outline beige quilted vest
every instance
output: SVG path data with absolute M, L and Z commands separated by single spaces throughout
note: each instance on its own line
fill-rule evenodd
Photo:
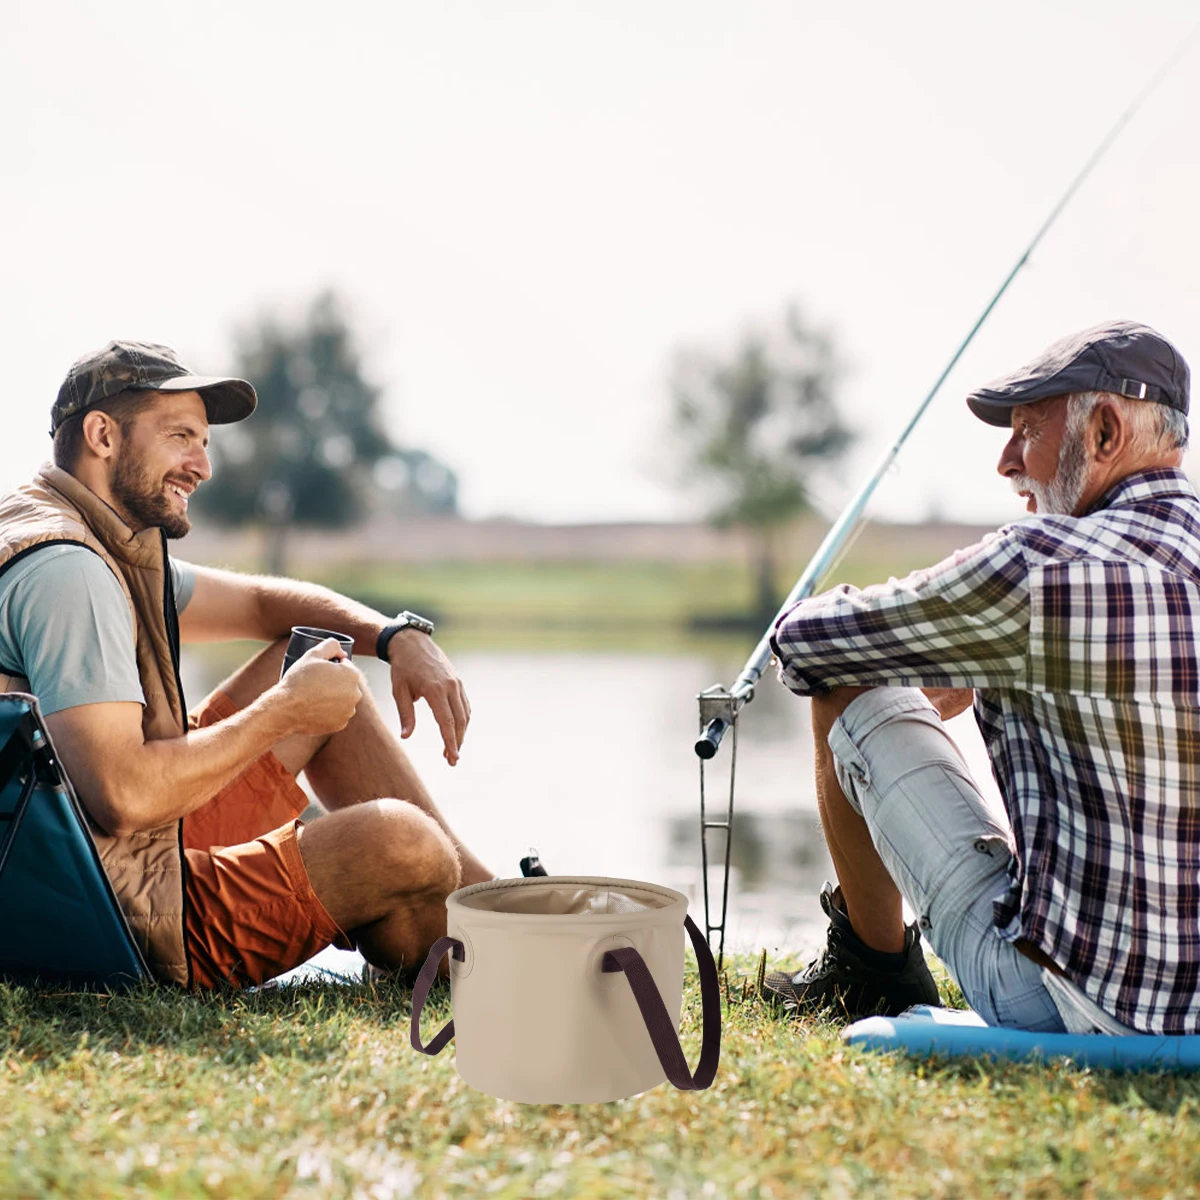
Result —
M 145 699 L 142 726 L 145 739 L 176 737 L 186 732 L 186 715 L 177 666 L 177 633 L 172 612 L 169 626 L 167 614 L 167 561 L 165 535 L 156 526 L 135 534 L 105 502 L 67 472 L 46 463 L 30 483 L 0 498 L 0 572 L 19 555 L 46 543 L 77 542 L 98 554 L 114 573 L 128 601 L 135 628 L 137 668 Z M 91 829 L 99 854 L 135 938 L 157 979 L 187 986 L 190 976 L 184 940 L 184 885 L 180 820 L 158 828 L 118 838 L 110 836 L 92 822 Z M 0 691 L 30 690 L 27 679 L 0 673 Z

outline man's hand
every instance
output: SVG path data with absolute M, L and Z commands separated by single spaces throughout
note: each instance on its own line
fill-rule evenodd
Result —
M 237 639 L 277 640 L 296 624 L 343 631 L 353 635 L 358 654 L 373 652 L 381 627 L 389 621 L 381 613 L 319 585 L 195 567 L 195 590 L 179 619 L 184 642 Z M 441 731 L 446 761 L 456 764 L 471 712 L 462 683 L 444 654 L 426 633 L 413 629 L 401 629 L 388 642 L 393 694 L 400 718 L 402 738 L 410 736 L 415 725 L 415 702 L 425 698 Z M 312 723 L 321 719 L 315 708 L 293 732 L 329 733 L 345 725 L 326 725 L 317 730 Z M 321 669 L 323 678 L 342 668 L 328 663 Z M 297 672 L 307 655 L 289 671 L 284 683 Z M 356 667 L 346 671 L 358 678 Z M 314 695 L 309 698 L 315 704 L 321 697 Z
M 47 717 L 47 723 L 82 801 L 97 824 L 115 837 L 151 829 L 195 811 L 269 749 L 293 734 L 326 735 L 344 728 L 350 721 L 365 690 L 364 678 L 352 663 L 346 662 L 339 642 L 329 638 L 300 658 L 277 685 L 269 688 L 250 704 L 215 724 L 174 737 L 146 740 L 142 728 L 142 705 L 132 702 L 100 702 L 63 709 Z
M 444 757 L 451 766 L 456 764 L 470 717 L 470 707 L 463 685 L 446 656 L 430 636 L 417 630 L 407 629 L 394 634 L 388 645 L 393 694 L 401 722 L 401 737 L 409 738 L 415 726 L 415 701 L 425 699 L 440 729 L 444 745 Z
M 940 717 L 944 721 L 960 714 L 973 705 L 974 691 L 969 688 L 923 688 L 922 691 L 938 711 Z
M 366 686 L 361 672 L 346 659 L 342 646 L 330 637 L 307 652 L 292 665 L 277 687 L 293 703 L 290 712 L 295 733 L 313 735 L 331 734 L 344 728 L 353 716 Z

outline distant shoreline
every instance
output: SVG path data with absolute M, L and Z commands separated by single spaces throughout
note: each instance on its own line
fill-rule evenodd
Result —
M 701 523 L 637 522 L 552 525 L 505 519 L 475 521 L 449 517 L 417 516 L 406 518 L 378 515 L 364 523 L 338 531 L 297 527 L 287 530 L 288 559 L 293 569 L 348 567 L 354 564 L 552 562 L 746 563 L 753 547 L 749 535 L 738 529 L 719 530 Z M 889 560 L 899 556 L 915 565 L 933 562 L 955 549 L 974 543 L 995 526 L 941 522 L 898 524 L 872 521 L 861 531 L 855 558 Z M 256 570 L 264 557 L 265 533 L 263 527 L 222 528 L 200 517 L 187 538 L 172 549 L 186 560 Z M 829 524 L 822 518 L 810 516 L 797 521 L 778 535 L 779 558 L 788 562 L 804 560 L 815 550 Z

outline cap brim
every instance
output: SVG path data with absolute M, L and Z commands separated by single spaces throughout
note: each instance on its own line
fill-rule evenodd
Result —
M 165 392 L 197 391 L 204 401 L 210 424 L 221 424 L 232 423 L 245 419 L 254 411 L 257 401 L 255 389 L 248 381 L 231 377 L 211 377 L 192 375 L 183 375 L 153 385 L 154 390 Z
M 1080 391 L 1104 387 L 1104 379 L 1093 369 L 1075 369 L 1060 371 L 1048 376 L 1036 376 L 1026 368 L 971 392 L 967 398 L 968 407 L 980 419 L 994 426 L 1009 427 L 1011 423 L 1011 410 L 1016 407 L 1064 396 Z
M 1021 399 L 1008 399 L 1004 400 L 985 398 L 977 394 L 973 394 L 967 398 L 968 407 L 974 415 L 989 425 L 1007 428 L 1011 426 L 1011 410 L 1019 405 L 1028 401 Z

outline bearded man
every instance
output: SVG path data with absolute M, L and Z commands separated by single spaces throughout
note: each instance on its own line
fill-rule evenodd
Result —
M 304 961 L 326 945 L 355 946 L 378 968 L 416 967 L 445 928 L 445 898 L 455 887 L 493 877 L 452 833 L 371 699 L 361 674 L 332 638 L 306 653 L 279 679 L 290 627 L 304 625 L 349 633 L 357 651 L 387 660 L 404 738 L 414 727 L 414 701 L 426 700 L 440 728 L 447 762 L 456 764 L 471 711 L 461 681 L 431 637 L 432 624 L 410 612 L 393 619 L 317 585 L 193 566 L 169 555 L 168 542 L 189 532 L 188 497 L 210 478 L 209 427 L 250 417 L 257 397 L 246 380 L 193 375 L 167 346 L 113 341 L 72 365 L 51 412 L 54 461 L 0 504 L 0 684 L 35 694 L 62 761 L 91 822 L 102 861 L 143 956 L 157 979 L 195 988 L 255 985 Z M 262 641 L 268 645 L 189 714 L 179 678 L 179 642 Z M 308 801 L 296 778 L 302 771 L 329 814 L 305 828 L 298 819 Z
M 974 415 L 1011 433 L 997 466 L 1033 513 L 930 569 L 862 591 L 847 586 L 799 603 L 777 621 L 772 641 L 786 685 L 813 698 L 819 813 L 840 884 L 821 895 L 831 926 L 823 954 L 799 974 L 774 973 L 764 981 L 766 995 L 802 1012 L 829 1008 L 854 1016 L 938 1001 L 920 945 L 924 934 L 975 1010 L 990 1024 L 1048 1031 L 1181 1034 L 1200 1033 L 1200 499 L 1179 466 L 1188 440 L 1189 367 L 1171 344 L 1147 326 L 1120 320 L 1058 341 L 1026 367 L 969 395 Z M 942 722 L 972 703 L 1006 810 L 997 814 L 985 803 Z M 904 926 L 902 896 L 918 919 Z

